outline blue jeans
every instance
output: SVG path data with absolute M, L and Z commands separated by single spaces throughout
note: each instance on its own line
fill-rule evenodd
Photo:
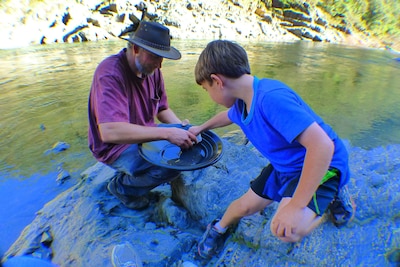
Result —
M 156 166 L 143 159 L 139 154 L 137 144 L 132 144 L 121 154 L 117 160 L 109 165 L 118 172 L 116 179 L 117 189 L 120 194 L 130 196 L 140 196 L 144 195 L 154 188 L 162 184 L 172 181 L 180 175 L 180 171 L 168 169 L 163 167 Z

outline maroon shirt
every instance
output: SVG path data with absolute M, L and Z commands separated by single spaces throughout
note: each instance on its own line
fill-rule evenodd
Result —
M 101 62 L 94 73 L 89 99 L 88 108 L 89 125 L 88 138 L 89 147 L 96 159 L 101 162 L 109 164 L 115 161 L 119 156 L 130 144 L 119 144 L 105 143 L 101 141 L 98 125 L 102 123 L 111 122 L 126 122 L 146 126 L 156 126 L 155 117 L 157 113 L 168 108 L 168 103 L 163 78 L 160 69 L 156 69 L 153 74 L 144 78 L 140 78 L 135 75 L 130 68 L 126 56 L 126 47 L 116 55 L 112 55 Z

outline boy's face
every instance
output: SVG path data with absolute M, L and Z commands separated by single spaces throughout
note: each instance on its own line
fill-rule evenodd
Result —
M 227 89 L 223 87 L 223 83 L 221 79 L 218 77 L 214 78 L 212 78 L 212 82 L 211 86 L 208 81 L 204 81 L 201 85 L 209 94 L 212 100 L 218 104 L 222 105 L 228 108 L 229 108 L 234 104 L 235 100 L 235 99 L 228 95 L 226 91 Z

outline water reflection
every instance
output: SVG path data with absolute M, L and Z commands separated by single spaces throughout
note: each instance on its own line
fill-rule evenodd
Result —
M 86 138 L 87 130 L 87 98 L 94 69 L 104 57 L 116 53 L 126 44 L 123 40 L 116 42 L 98 42 L 79 44 L 59 44 L 0 51 L 2 62 L 0 66 L 0 91 L 1 126 L 0 139 L 1 159 L 0 172 L 10 172 L 17 169 L 22 175 L 28 176 L 33 172 L 53 170 L 55 165 L 62 164 L 70 172 L 81 171 L 95 162 L 88 151 Z M 343 138 L 350 140 L 353 145 L 368 148 L 394 143 L 400 143 L 400 123 L 398 103 L 400 102 L 400 64 L 392 60 L 393 56 L 385 51 L 354 48 L 326 44 L 300 43 L 242 43 L 248 52 L 251 63 L 252 72 L 259 77 L 269 77 L 281 80 L 299 92 L 312 107 L 330 123 Z M 209 99 L 208 94 L 195 83 L 193 69 L 199 54 L 208 41 L 173 40 L 173 45 L 181 50 L 183 57 L 180 61 L 164 60 L 163 69 L 171 106 L 181 118 L 189 118 L 192 124 L 201 123 L 224 108 L 216 105 Z M 64 141 L 72 146 L 67 152 L 54 155 L 44 155 L 45 151 L 58 141 Z M 219 130 L 220 135 L 227 130 Z
M 298 43 L 291 45 L 287 45 L 276 48 L 263 46 L 267 49 L 276 51 L 275 61 L 270 62 L 266 65 L 259 61 L 259 57 L 252 58 L 256 63 L 252 71 L 258 75 L 273 77 L 281 80 L 288 84 L 302 95 L 310 105 L 330 123 L 342 136 L 351 140 L 354 145 L 366 148 L 370 148 L 381 145 L 400 142 L 399 128 L 391 127 L 393 135 L 387 136 L 386 131 L 387 127 L 383 127 L 381 122 L 389 120 L 398 121 L 398 103 L 400 92 L 399 66 L 386 51 L 362 49 L 322 44 L 310 44 Z

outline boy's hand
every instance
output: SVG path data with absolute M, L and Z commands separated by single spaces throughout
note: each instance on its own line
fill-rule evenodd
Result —
M 284 206 L 279 208 L 272 220 L 271 225 L 271 231 L 273 235 L 277 237 L 281 240 L 285 242 L 296 242 L 300 240 L 306 233 L 310 225 L 310 215 L 315 218 L 315 214 L 311 210 L 307 208 L 301 208 L 289 202 Z
M 196 136 L 200 134 L 201 132 L 200 126 L 193 126 L 189 128 L 188 131 L 195 135 Z
M 199 134 L 203 131 L 201 131 L 201 127 L 199 126 L 193 126 L 188 129 L 188 131 L 189 131 L 195 135 L 196 135 L 196 143 L 200 143 L 202 140 L 201 134 Z

